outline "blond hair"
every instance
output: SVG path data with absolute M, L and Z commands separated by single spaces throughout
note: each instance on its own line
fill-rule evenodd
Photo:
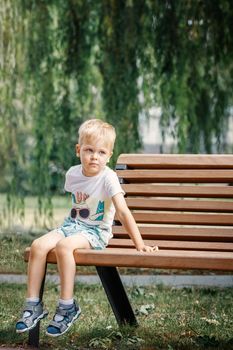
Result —
M 94 141 L 92 140 L 97 141 L 101 140 L 108 145 L 111 150 L 113 149 L 116 136 L 115 128 L 110 124 L 99 119 L 92 119 L 85 121 L 80 127 L 78 132 L 79 136 L 78 142 L 81 146 L 84 142 Z

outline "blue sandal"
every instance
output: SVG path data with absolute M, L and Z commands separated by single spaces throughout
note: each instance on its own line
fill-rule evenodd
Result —
M 52 320 L 47 328 L 46 334 L 52 337 L 56 337 L 62 335 L 67 332 L 73 323 L 77 320 L 81 313 L 81 308 L 77 305 L 75 301 L 74 300 L 74 304 L 69 308 L 64 308 L 60 306 L 57 307 L 56 312 Z M 55 316 L 60 316 L 61 320 L 56 320 L 56 318 L 59 319 Z
M 48 311 L 47 310 L 43 310 L 43 305 L 42 301 L 37 303 L 39 304 L 33 305 L 30 303 L 26 303 L 22 313 L 21 317 L 16 324 L 16 332 L 18 333 L 22 333 L 26 331 L 28 331 L 34 328 L 39 321 L 44 318 L 48 315 Z

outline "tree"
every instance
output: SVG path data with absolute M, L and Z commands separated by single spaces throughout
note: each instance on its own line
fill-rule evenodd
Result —
M 233 62 L 232 22 L 233 4 L 231 0 L 192 0 L 188 1 L 118 0 L 89 1 L 77 0 L 37 0 L 23 1 L 1 0 L 0 20 L 2 25 L 0 35 L 1 92 L 0 97 L 0 157 L 2 190 L 7 190 L 11 195 L 16 194 L 22 197 L 29 193 L 39 196 L 41 210 L 51 207 L 51 194 L 62 190 L 65 170 L 76 161 L 74 147 L 77 140 L 77 130 L 82 121 L 93 116 L 105 119 L 115 125 L 118 135 L 114 159 L 122 152 L 134 152 L 140 149 L 139 117 L 142 112 L 147 114 L 150 107 L 156 105 L 162 107 L 161 128 L 166 135 L 170 124 L 176 122 L 175 135 L 178 139 L 178 152 L 213 152 L 217 140 L 218 151 L 225 151 L 224 140 L 230 108 L 232 104 Z M 139 100 L 141 93 L 145 98 Z

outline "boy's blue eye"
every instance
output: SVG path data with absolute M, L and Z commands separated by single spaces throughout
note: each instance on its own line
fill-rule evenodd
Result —
M 85 151 L 84 152 L 91 154 L 95 153 L 96 152 L 101 156 L 106 156 L 107 154 L 108 153 L 104 150 L 95 150 L 91 148 L 87 148 L 83 150 Z

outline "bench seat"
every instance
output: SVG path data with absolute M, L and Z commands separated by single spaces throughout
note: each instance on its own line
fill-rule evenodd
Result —
M 183 246 L 177 242 L 174 243 L 174 248 L 168 250 L 165 243 L 165 247 L 160 246 L 160 250 L 155 254 L 143 253 L 136 251 L 133 247 L 131 242 L 128 242 L 130 246 L 123 248 L 115 247 L 107 248 L 103 251 L 93 250 L 84 250 L 80 249 L 75 251 L 74 255 L 77 266 L 107 266 L 130 267 L 150 268 L 189 269 L 203 269 L 233 271 L 233 242 L 228 249 L 227 244 L 221 243 L 216 244 L 214 243 L 205 244 L 204 248 L 195 250 L 191 247 L 189 241 Z M 48 253 L 47 260 L 48 263 L 56 264 L 56 260 L 55 251 L 53 250 Z M 27 261 L 30 248 L 27 248 L 25 258 Z M 159 241 L 151 241 L 152 245 L 154 243 L 159 243 Z M 176 245 L 180 246 L 178 249 Z

